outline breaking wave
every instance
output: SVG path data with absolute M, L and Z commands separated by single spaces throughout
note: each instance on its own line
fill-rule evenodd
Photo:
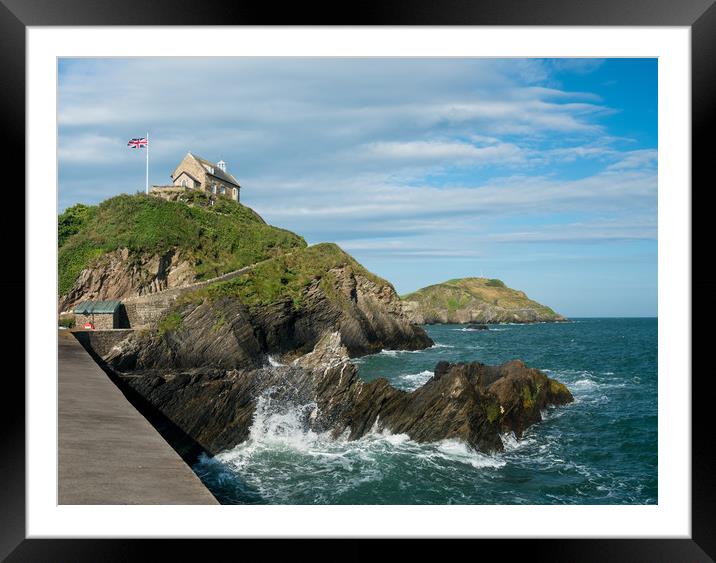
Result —
M 353 360 L 365 381 L 384 376 L 393 385 L 409 392 L 428 382 L 438 361 L 478 361 L 492 365 L 519 357 L 565 384 L 575 396 L 575 403 L 541 411 L 543 422 L 530 427 L 519 440 L 512 434 L 501 435 L 505 452 L 490 455 L 476 452 L 457 439 L 421 444 L 405 435 L 373 430 L 359 440 L 350 441 L 346 434 L 337 438 L 311 429 L 311 417 L 316 415 L 315 404 L 287 405 L 260 398 L 248 439 L 212 458 L 204 457 L 193 467 L 210 489 L 225 503 L 322 504 L 647 504 L 658 503 L 656 405 L 656 322 L 628 320 L 583 320 L 573 323 L 500 326 L 504 334 L 491 328 L 479 337 L 452 324 L 425 327 L 436 345 L 420 351 L 388 350 Z M 270 366 L 280 363 L 278 357 L 265 359 Z
M 418 373 L 406 374 L 398 375 L 399 381 L 395 382 L 397 386 L 409 390 L 414 390 L 425 384 L 435 373 L 431 370 L 424 370 Z
M 428 470 L 437 480 L 429 486 L 443 487 L 459 476 L 463 479 L 468 471 L 501 469 L 507 462 L 500 454 L 492 455 L 476 452 L 459 440 L 446 440 L 424 444 L 413 441 L 405 434 L 394 434 L 374 429 L 359 440 L 349 440 L 347 434 L 334 439 L 329 433 L 319 433 L 310 429 L 309 420 L 317 411 L 314 403 L 299 406 L 273 403 L 266 395 L 258 400 L 248 439 L 240 444 L 213 457 L 203 456 L 193 468 L 207 485 L 225 499 L 246 503 L 299 503 L 308 498 L 321 503 L 339 502 L 342 495 L 357 492 L 372 483 L 416 478 Z
M 270 366 L 275 367 L 285 366 L 286 365 L 282 363 L 275 359 L 275 357 L 271 355 L 267 355 L 267 361 Z

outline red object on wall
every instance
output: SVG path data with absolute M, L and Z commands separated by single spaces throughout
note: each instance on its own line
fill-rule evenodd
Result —
M 90 322 L 86 322 L 83 327 L 85 329 L 94 330 L 94 325 Z

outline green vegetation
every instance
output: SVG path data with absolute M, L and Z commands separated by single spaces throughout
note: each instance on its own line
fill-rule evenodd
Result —
M 487 418 L 490 423 L 492 423 L 498 420 L 500 416 L 500 410 L 499 406 L 495 401 L 487 405 L 486 412 Z
M 436 318 L 441 310 L 452 316 L 459 310 L 469 310 L 478 311 L 487 306 L 504 310 L 506 316 L 511 311 L 534 310 L 543 320 L 553 320 L 561 318 L 550 308 L 540 304 L 528 298 L 524 292 L 508 288 L 504 282 L 498 279 L 480 278 L 450 279 L 443 283 L 429 286 L 401 297 L 405 301 L 413 301 L 418 303 L 423 314 L 427 317 Z
M 525 386 L 522 390 L 523 406 L 525 410 L 529 410 L 533 408 L 535 403 L 535 398 L 532 393 L 529 387 Z
M 215 313 L 216 320 L 210 329 L 212 333 L 218 332 L 226 323 L 226 318 L 223 311 L 219 310 L 216 310 Z
M 181 328 L 183 320 L 181 316 L 178 312 L 175 311 L 170 313 L 159 322 L 157 330 L 158 337 L 162 337 L 166 334 L 177 331 Z
M 532 409 L 537 403 L 540 392 L 543 387 L 543 383 L 537 382 L 534 391 L 528 386 L 523 387 L 522 391 L 523 407 L 527 410 Z
M 75 244 L 68 245 L 60 249 L 58 256 L 59 290 L 61 295 L 65 294 L 71 288 L 83 269 L 95 259 L 102 255 L 104 251 L 96 246 L 89 240 L 76 240 Z
M 565 395 L 569 394 L 569 390 L 565 385 L 558 381 L 550 378 L 549 383 L 550 389 L 550 393 L 554 396 Z
M 207 196 L 199 191 L 182 194 L 182 201 L 168 201 L 145 194 L 116 196 L 93 207 L 77 205 L 66 210 L 59 218 L 59 291 L 62 296 L 71 288 L 82 270 L 104 254 L 126 247 L 133 254 L 161 254 L 177 248 L 193 261 L 198 279 L 208 279 L 307 245 L 303 238 L 289 231 L 267 225 L 253 210 L 230 200 L 218 199 L 214 206 L 209 206 Z
M 299 308 L 306 288 L 316 281 L 331 301 L 346 306 L 348 298 L 336 289 L 337 281 L 332 269 L 344 266 L 350 269 L 355 274 L 360 274 L 380 286 L 390 286 L 388 282 L 371 273 L 336 245 L 331 243 L 323 243 L 292 252 L 261 263 L 245 274 L 224 282 L 218 282 L 184 296 L 182 300 L 195 302 L 207 299 L 214 301 L 226 297 L 235 297 L 248 306 L 265 305 L 289 298 L 295 308 Z
M 64 316 L 66 317 L 61 317 L 58 321 L 58 326 L 63 327 L 70 329 L 75 327 L 75 320 L 74 316 Z
M 58 221 L 58 246 L 61 247 L 69 237 L 79 232 L 87 223 L 91 218 L 96 208 L 82 204 L 77 204 L 66 209 L 64 213 L 59 216 Z

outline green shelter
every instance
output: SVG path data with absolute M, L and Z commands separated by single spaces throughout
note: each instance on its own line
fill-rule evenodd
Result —
M 81 302 L 73 308 L 73 312 L 75 316 L 75 327 L 80 328 L 89 322 L 95 329 L 104 330 L 118 328 L 119 316 L 121 305 L 121 301 L 117 300 L 112 300 L 98 301 L 89 300 Z

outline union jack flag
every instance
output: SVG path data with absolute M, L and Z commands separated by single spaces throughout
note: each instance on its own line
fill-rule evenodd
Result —
M 144 138 L 133 138 L 128 142 L 127 146 L 133 148 L 142 148 L 147 146 L 148 145 L 148 141 L 146 137 Z

